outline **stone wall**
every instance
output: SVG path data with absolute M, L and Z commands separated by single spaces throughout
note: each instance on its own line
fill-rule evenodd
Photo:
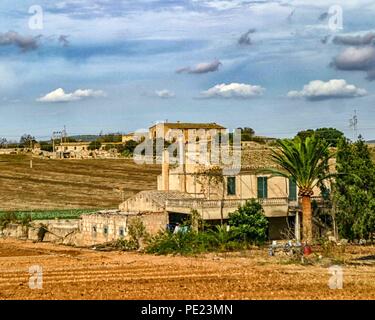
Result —
M 131 221 L 138 218 L 141 219 L 146 229 L 146 232 L 150 234 L 155 234 L 161 230 L 165 230 L 168 222 L 167 214 L 163 212 L 155 212 L 139 214 L 127 214 L 119 212 L 100 213 L 87 215 L 83 215 L 82 218 L 79 235 L 76 239 L 77 244 L 82 245 L 93 245 L 117 240 L 123 238 L 128 239 L 129 235 L 128 228 Z
M 33 221 L 30 226 L 24 226 L 17 224 L 10 224 L 4 229 L 0 231 L 0 236 L 38 241 L 38 231 L 43 224 L 49 232 L 46 233 L 43 241 L 53 242 L 72 245 L 81 246 L 93 245 L 113 241 L 122 238 L 128 239 L 128 231 L 129 225 L 133 219 L 141 219 L 146 229 L 146 232 L 152 235 L 155 234 L 161 230 L 165 230 L 168 222 L 168 215 L 164 212 L 156 212 L 137 214 L 127 214 L 116 211 L 117 212 L 100 212 L 93 214 L 82 215 L 80 219 L 58 220 L 41 220 Z
M 24 226 L 17 224 L 10 223 L 5 229 L 1 230 L 0 235 L 6 237 L 10 237 L 22 239 L 27 239 L 35 241 L 39 240 L 38 239 L 38 231 L 41 226 L 42 225 L 46 226 L 47 230 L 50 231 L 45 234 L 44 241 L 56 242 L 68 244 L 74 244 L 74 237 L 79 230 L 80 226 L 80 219 L 70 219 L 66 220 L 38 220 L 34 221 L 28 226 Z

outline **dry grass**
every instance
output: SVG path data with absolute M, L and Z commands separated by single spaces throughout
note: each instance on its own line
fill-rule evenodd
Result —
M 348 255 L 348 260 L 354 263 L 343 266 L 344 276 L 343 289 L 330 290 L 328 283 L 330 276 L 328 266 L 316 265 L 303 266 L 296 264 L 281 264 L 276 257 L 268 257 L 266 249 L 254 249 L 248 252 L 216 255 L 212 254 L 196 257 L 177 257 L 144 255 L 136 253 L 114 252 L 99 252 L 44 243 L 35 243 L 10 240 L 0 240 L 0 299 L 303 299 L 375 299 L 374 264 L 362 264 L 358 257 L 371 255 L 375 247 L 352 247 Z M 40 265 L 43 269 L 43 288 L 31 290 L 28 285 L 29 279 L 28 268 L 33 265 Z
M 11 155 L 13 156 L 0 156 L 0 210 L 60 209 L 83 208 L 116 208 L 122 200 L 121 192 L 115 189 L 122 188 L 126 198 L 141 190 L 156 189 L 157 185 L 157 176 L 161 171 L 159 166 L 155 165 L 139 166 L 129 159 L 101 160 L 46 160 L 33 158 L 33 168 L 30 169 L 30 156 Z

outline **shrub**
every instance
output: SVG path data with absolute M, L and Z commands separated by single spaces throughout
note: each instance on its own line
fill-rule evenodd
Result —
M 120 250 L 127 251 L 133 251 L 138 249 L 139 247 L 139 246 L 135 241 L 131 240 L 122 239 L 118 239 L 115 244 L 115 248 Z
M 264 214 L 263 208 L 256 200 L 252 199 L 253 200 L 248 201 L 242 206 L 241 206 L 234 212 L 229 214 L 229 223 L 231 227 L 231 233 L 233 238 L 241 241 L 260 244 L 267 240 L 268 221 Z
M 115 149 L 115 145 L 111 144 L 106 144 L 108 145 L 105 145 L 104 149 L 105 151 L 109 151 L 113 149 Z
M 178 254 L 187 255 L 196 253 L 200 253 L 204 252 L 209 251 L 210 236 L 205 233 L 197 233 L 192 231 L 184 232 L 173 233 L 166 231 L 168 232 L 160 232 L 149 240 L 146 248 L 146 252 L 150 253 L 161 254 Z
M 131 220 L 129 223 L 128 231 L 130 239 L 130 241 L 134 242 L 136 245 L 137 249 L 140 248 L 142 238 L 146 237 L 147 236 L 146 229 L 141 218 L 137 217 L 136 218 Z
M 0 227 L 2 228 L 6 228 L 9 223 L 16 222 L 17 220 L 17 216 L 15 212 L 5 212 L 4 214 L 0 215 Z
M 102 144 L 101 143 L 100 141 L 93 141 L 89 144 L 88 149 L 89 150 L 93 151 L 94 150 L 98 150 L 100 149 Z

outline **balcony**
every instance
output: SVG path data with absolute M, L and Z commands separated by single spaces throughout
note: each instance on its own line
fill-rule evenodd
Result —
M 236 208 L 244 204 L 248 199 L 231 199 L 217 200 L 199 199 L 194 198 L 190 199 L 171 199 L 166 201 L 166 207 L 191 208 L 189 209 L 212 208 L 219 208 L 223 205 L 224 208 Z M 290 200 L 286 197 L 276 197 L 272 198 L 257 199 L 262 206 L 270 207 L 273 206 L 284 206 L 292 208 L 296 208 L 300 207 L 300 200 Z M 312 200 L 314 200 L 319 204 L 324 203 L 322 197 L 312 197 Z

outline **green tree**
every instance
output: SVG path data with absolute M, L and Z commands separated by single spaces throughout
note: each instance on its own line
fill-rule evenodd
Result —
M 88 149 L 89 150 L 99 150 L 101 147 L 101 142 L 96 140 L 97 141 L 93 141 L 89 144 Z
M 259 243 L 263 243 L 267 239 L 268 221 L 264 214 L 263 208 L 256 200 L 252 199 L 252 200 L 247 201 L 244 205 L 239 207 L 235 212 L 229 214 L 229 221 L 231 233 L 235 239 L 248 242 Z
M 329 143 L 331 147 L 337 147 L 338 144 L 341 139 L 344 138 L 344 134 L 340 131 L 334 128 L 318 128 L 320 129 L 316 129 L 315 134 L 317 138 L 322 139 Z
M 265 170 L 277 176 L 282 176 L 288 179 L 293 179 L 296 183 L 299 189 L 299 196 L 302 197 L 303 236 L 305 242 L 311 242 L 313 237 L 312 232 L 312 217 L 311 198 L 315 186 L 319 186 L 326 179 L 330 177 L 328 165 L 328 160 L 334 155 L 330 153 L 328 143 L 319 139 L 314 135 L 303 140 L 298 136 L 293 140 L 278 140 L 276 149 L 272 153 L 272 159 L 280 169 L 271 169 Z
M 0 138 L 0 148 L 3 148 L 7 146 L 8 142 L 6 138 Z
M 336 215 L 338 230 L 341 237 L 347 238 L 352 240 L 357 238 L 370 238 L 375 229 L 375 167 L 370 154 L 368 147 L 361 138 L 355 144 L 343 139 L 339 144 L 337 155 L 337 176 L 334 186 L 335 191 L 334 196 L 337 211 Z
M 125 144 L 121 146 L 123 146 L 121 153 L 126 156 L 132 156 L 136 147 L 138 144 L 139 143 L 133 140 L 128 140 L 130 141 L 125 142 Z
M 255 132 L 252 128 L 248 127 L 243 127 L 245 128 L 239 128 L 241 131 L 241 140 L 244 141 L 251 141 L 255 134 Z
M 315 131 L 311 129 L 307 129 L 307 130 L 300 131 L 298 132 L 296 137 L 298 137 L 303 141 L 308 137 L 309 137 L 313 136 Z
M 303 140 L 314 135 L 319 139 L 324 140 L 328 143 L 333 147 L 337 147 L 339 141 L 343 138 L 344 138 L 344 134 L 340 131 L 334 128 L 319 128 L 315 130 L 310 129 L 298 132 L 297 135 L 299 137 Z
M 41 141 L 39 142 L 41 150 L 51 152 L 53 151 L 53 145 L 50 143 L 45 141 Z
M 24 134 L 20 139 L 20 145 L 25 148 L 32 148 L 34 143 L 36 143 L 35 137 L 34 137 L 29 134 Z

